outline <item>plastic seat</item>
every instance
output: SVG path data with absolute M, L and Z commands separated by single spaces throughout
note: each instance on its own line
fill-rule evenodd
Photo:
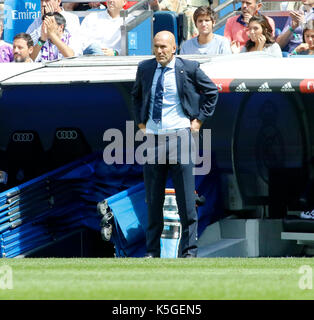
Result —
M 38 176 L 45 172 L 47 168 L 44 150 L 38 133 L 31 130 L 20 130 L 12 133 L 6 151 L 8 181 L 8 186 L 15 186 Z
M 61 127 L 56 129 L 54 136 L 53 142 L 51 147 L 47 154 L 49 161 L 49 168 L 54 169 L 66 164 L 86 155 L 91 153 L 92 150 L 81 130 L 78 128 L 64 128 Z
M 176 12 L 170 11 L 158 11 L 154 13 L 153 32 L 154 36 L 159 32 L 165 30 L 169 31 L 173 33 L 175 37 L 177 46 L 180 44 L 178 36 L 178 15 Z

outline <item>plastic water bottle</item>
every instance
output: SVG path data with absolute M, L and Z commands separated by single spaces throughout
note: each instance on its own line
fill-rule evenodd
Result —
M 181 236 L 181 229 L 180 217 L 178 213 L 178 209 L 176 200 L 175 191 L 174 189 L 165 189 L 165 199 L 163 208 L 164 224 L 164 228 L 161 237 L 161 258 L 175 258 L 178 256 L 178 252 Z

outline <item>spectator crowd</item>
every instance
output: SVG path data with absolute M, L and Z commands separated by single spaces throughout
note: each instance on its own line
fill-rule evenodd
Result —
M 276 28 L 275 22 L 271 17 L 261 14 L 262 4 L 261 0 L 241 0 L 240 14 L 233 16 L 226 21 L 224 32 L 224 36 L 213 33 L 217 17 L 214 9 L 209 6 L 201 6 L 192 11 L 186 1 L 172 0 L 149 0 L 148 5 L 153 11 L 166 10 L 184 14 L 186 18 L 188 31 L 186 40 L 180 45 L 179 54 L 194 54 L 209 55 L 236 54 L 244 52 L 263 51 L 280 58 L 285 52 L 287 56 L 296 55 L 314 55 L 314 0 L 301 0 L 298 9 L 289 11 L 289 16 L 285 25 L 282 29 Z M 41 0 L 41 17 L 34 20 L 25 32 L 15 35 L 13 45 L 0 40 L 0 62 L 40 62 L 82 55 L 97 55 L 116 56 L 121 54 L 121 27 L 123 20 L 120 16 L 120 11 L 129 7 L 133 2 L 125 0 L 109 0 L 105 2 L 75 3 L 66 3 L 62 5 L 60 0 Z M 90 10 L 80 24 L 78 16 L 72 11 Z M 0 18 L 0 38 L 1 40 L 5 26 Z

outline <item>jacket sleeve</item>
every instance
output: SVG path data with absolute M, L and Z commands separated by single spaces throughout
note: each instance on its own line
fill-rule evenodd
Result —
M 132 93 L 131 91 L 132 97 L 132 111 L 135 123 L 137 126 L 140 122 L 141 124 L 140 116 L 140 112 L 142 105 L 143 98 L 142 95 L 142 87 L 141 76 L 141 72 L 140 65 L 137 70 L 135 82 L 133 86 Z
M 209 117 L 213 115 L 216 105 L 218 98 L 218 90 L 216 86 L 206 74 L 200 68 L 198 63 L 198 67 L 196 69 L 195 79 L 196 81 L 196 85 L 201 95 L 201 98 L 199 114 L 197 118 L 203 122 Z

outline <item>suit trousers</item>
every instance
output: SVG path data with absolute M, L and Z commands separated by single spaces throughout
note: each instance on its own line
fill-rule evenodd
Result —
M 198 220 L 195 202 L 195 178 L 193 174 L 194 163 L 193 159 L 195 152 L 195 144 L 190 128 L 179 129 L 171 133 L 163 135 L 154 135 L 154 144 L 149 151 L 151 155 L 148 160 L 144 165 L 144 180 L 146 192 L 146 199 L 148 210 L 148 222 L 146 234 L 146 252 L 156 257 L 160 257 L 160 239 L 163 229 L 163 207 L 165 196 L 165 190 L 169 171 L 170 172 L 175 190 L 176 194 L 176 199 L 182 227 L 181 244 L 180 242 L 181 252 L 180 256 L 185 256 L 187 255 L 196 256 L 197 252 L 197 232 Z

